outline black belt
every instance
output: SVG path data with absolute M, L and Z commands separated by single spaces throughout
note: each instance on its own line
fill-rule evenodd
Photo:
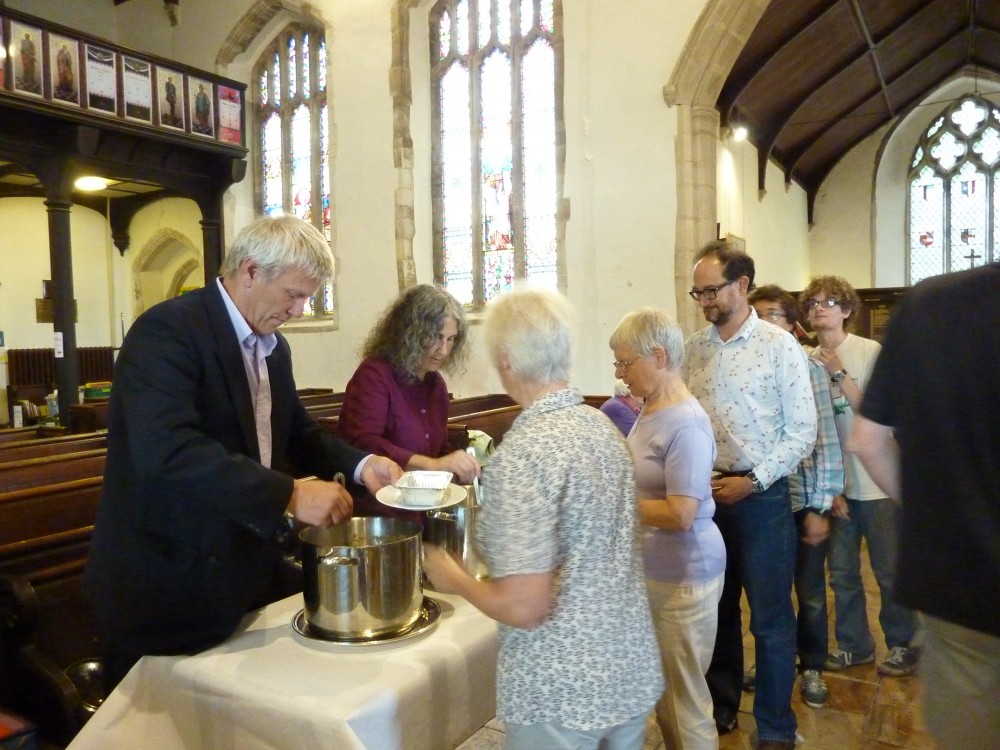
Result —
M 746 470 L 742 471 L 721 471 L 720 473 L 722 478 L 735 477 L 744 477 L 748 475 L 752 470 Z

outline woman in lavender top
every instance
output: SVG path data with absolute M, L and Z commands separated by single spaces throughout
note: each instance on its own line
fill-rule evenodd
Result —
M 460 365 L 465 359 L 468 329 L 462 307 L 447 291 L 424 283 L 407 289 L 388 307 L 368 336 L 363 348 L 363 360 L 348 383 L 337 426 L 338 434 L 357 448 L 389 457 L 406 470 L 442 470 L 452 472 L 458 481 L 469 484 L 479 473 L 478 461 L 462 451 L 449 451 L 447 428 L 449 401 L 448 388 L 440 372 Z M 396 515 L 419 521 L 422 516 L 378 504 L 368 495 L 356 499 L 356 514 Z
M 629 390 L 628 386 L 620 379 L 616 379 L 613 396 L 600 406 L 600 410 L 611 419 L 626 438 L 635 423 L 642 405 L 642 399 L 634 397 Z
M 718 604 L 722 591 L 726 560 L 724 541 L 713 520 L 715 508 L 710 481 L 716 450 L 710 418 L 687 389 L 679 373 L 684 351 L 682 330 L 667 312 L 645 307 L 625 315 L 609 340 L 615 359 L 616 376 L 622 378 L 635 396 L 645 399 L 641 413 L 627 440 L 634 459 L 647 591 L 658 637 L 666 687 L 655 711 L 667 750 L 716 750 L 719 740 L 713 713 L 713 701 L 704 677 L 712 658 L 716 636 Z

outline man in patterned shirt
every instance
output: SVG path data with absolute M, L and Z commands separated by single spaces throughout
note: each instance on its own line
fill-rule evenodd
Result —
M 747 301 L 756 274 L 753 259 L 723 240 L 708 244 L 697 256 L 691 293 L 710 325 L 690 337 L 685 346 L 683 378 L 711 417 L 718 447 L 717 467 L 724 475 L 715 485 L 716 521 L 726 543 L 728 559 L 714 657 L 707 676 L 715 705 L 715 718 L 721 734 L 735 728 L 743 673 L 741 590 L 745 588 L 752 613 L 751 628 L 756 644 L 757 686 L 753 710 L 761 750 L 793 750 L 797 724 L 790 704 L 796 673 L 796 622 L 791 598 L 797 535 L 789 496 L 788 477 L 812 451 L 817 432 L 816 410 L 805 353 L 790 334 L 760 320 Z

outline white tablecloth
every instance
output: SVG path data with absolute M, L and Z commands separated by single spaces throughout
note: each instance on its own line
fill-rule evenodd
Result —
M 248 616 L 242 628 L 224 644 L 195 656 L 143 657 L 68 747 L 74 750 L 125 748 L 233 750 L 304 750 L 312 748 L 327 750 L 440 750 L 460 744 L 495 715 L 496 624 L 458 597 L 426 592 L 441 604 L 441 616 L 435 628 L 412 638 L 375 646 L 347 646 L 307 640 L 293 630 L 290 620 L 303 605 L 302 595 L 292 596 Z

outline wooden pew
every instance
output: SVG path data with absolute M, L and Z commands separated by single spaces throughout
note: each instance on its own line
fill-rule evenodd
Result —
M 0 429 L 0 444 L 39 438 L 54 437 L 70 434 L 65 427 L 49 425 L 42 426 L 28 426 L 17 428 L 10 428 Z
M 49 456 L 96 449 L 107 449 L 107 437 L 106 432 L 92 432 L 78 435 L 68 435 L 51 438 L 43 438 L 5 443 L 0 443 L 0 464 L 21 459 Z
M 10 461 L 0 464 L 0 492 L 4 492 L 91 477 L 102 477 L 104 470 L 106 455 L 106 449 L 96 449 L 51 456 L 47 456 Z
M 36 723 L 44 740 L 65 747 L 89 716 L 82 684 L 72 682 L 66 668 L 82 660 L 96 658 L 100 652 L 89 607 L 82 593 L 82 575 L 101 492 L 102 476 L 98 476 L 0 493 L 0 641 L 6 673 L 3 677 L 13 686 L 2 699 Z
M 507 394 L 486 394 L 484 395 L 454 399 L 450 403 L 448 413 L 450 418 L 468 414 L 481 412 L 503 407 L 516 405 L 514 401 Z

